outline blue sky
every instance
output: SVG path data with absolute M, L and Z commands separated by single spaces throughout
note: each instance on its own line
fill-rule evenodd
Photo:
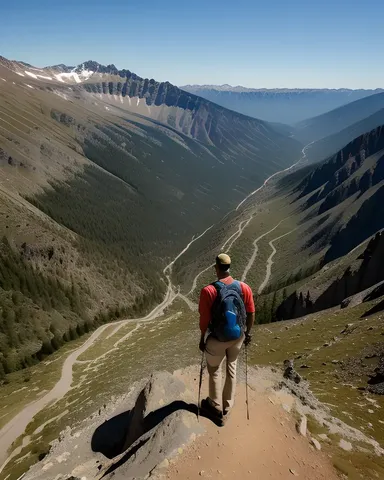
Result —
M 160 81 L 168 80 L 177 85 L 191 83 L 244 85 L 249 87 L 370 88 L 384 87 L 384 36 L 382 22 L 384 14 L 384 2 L 380 0 L 367 0 L 363 2 L 355 0 L 239 0 L 197 0 L 185 2 L 173 0 L 155 1 L 101 0 L 23 0 L 11 1 L 0 1 L 1 34 L 0 39 L 0 54 L 8 58 L 21 60 L 39 66 L 61 63 L 76 65 L 90 58 L 104 64 L 113 63 L 119 68 L 126 68 L 144 77 L 152 77 Z

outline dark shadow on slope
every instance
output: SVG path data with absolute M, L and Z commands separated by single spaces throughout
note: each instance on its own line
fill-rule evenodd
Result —
M 96 429 L 92 437 L 91 446 L 93 452 L 100 452 L 108 458 L 111 459 L 122 453 L 127 433 L 129 430 L 131 419 L 131 410 L 129 410 L 116 416 L 105 422 Z
M 364 313 L 361 317 L 362 318 L 364 318 L 379 312 L 384 311 L 384 300 L 383 300 L 369 310 Z
M 133 410 L 127 411 L 116 416 L 105 422 L 96 429 L 92 437 L 91 446 L 93 452 L 100 452 L 107 458 L 111 459 L 121 454 L 138 440 L 138 439 L 158 425 L 169 416 L 180 410 L 184 410 L 197 415 L 199 410 L 195 404 L 189 404 L 183 401 L 175 401 L 150 413 L 144 418 L 142 428 L 138 437 L 134 437 L 130 439 L 130 443 L 126 446 L 126 440 L 130 432 L 132 417 L 133 419 Z M 123 463 L 129 459 L 132 453 L 128 451 Z M 212 418 L 208 417 L 201 412 L 199 416 L 203 416 L 213 421 Z
M 125 455 L 124 455 L 115 463 L 111 465 L 103 475 L 102 478 L 118 469 L 119 467 L 123 465 L 134 455 L 149 441 L 149 438 L 146 438 L 136 444 L 133 448 L 127 451 Z
M 382 213 L 382 206 L 384 203 L 384 188 L 382 185 L 370 198 L 365 201 L 359 210 L 350 220 L 343 229 L 333 236 L 330 248 L 326 254 L 325 259 L 325 264 L 345 255 L 365 240 L 380 230 L 384 228 L 384 217 Z

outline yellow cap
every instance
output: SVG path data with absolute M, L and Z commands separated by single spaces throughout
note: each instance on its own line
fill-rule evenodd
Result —
M 219 265 L 229 265 L 231 264 L 231 260 L 229 256 L 229 255 L 222 253 L 223 254 L 219 254 L 216 258 L 216 264 Z

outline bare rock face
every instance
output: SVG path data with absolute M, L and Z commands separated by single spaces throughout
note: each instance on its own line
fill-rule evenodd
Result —
M 64 433 L 60 441 L 55 441 L 50 452 L 43 461 L 32 467 L 26 475 L 25 480 L 44 480 L 78 478 L 114 480 L 141 478 L 146 478 L 152 473 L 161 471 L 173 456 L 203 430 L 197 420 L 197 407 L 192 402 L 194 397 L 181 380 L 166 372 L 153 374 L 145 385 L 139 385 L 132 394 L 122 399 L 106 418 L 100 420 L 100 416 L 85 421 L 78 432 L 69 431 Z

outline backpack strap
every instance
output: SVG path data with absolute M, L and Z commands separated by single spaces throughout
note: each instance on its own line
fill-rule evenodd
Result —
M 238 293 L 241 297 L 243 297 L 243 293 L 240 282 L 237 280 L 233 280 L 235 281 L 231 284 L 227 286 L 230 287 L 235 287 Z
M 214 286 L 218 294 L 220 292 L 223 287 L 227 286 L 224 282 L 218 281 L 216 281 L 210 284 L 213 286 Z

